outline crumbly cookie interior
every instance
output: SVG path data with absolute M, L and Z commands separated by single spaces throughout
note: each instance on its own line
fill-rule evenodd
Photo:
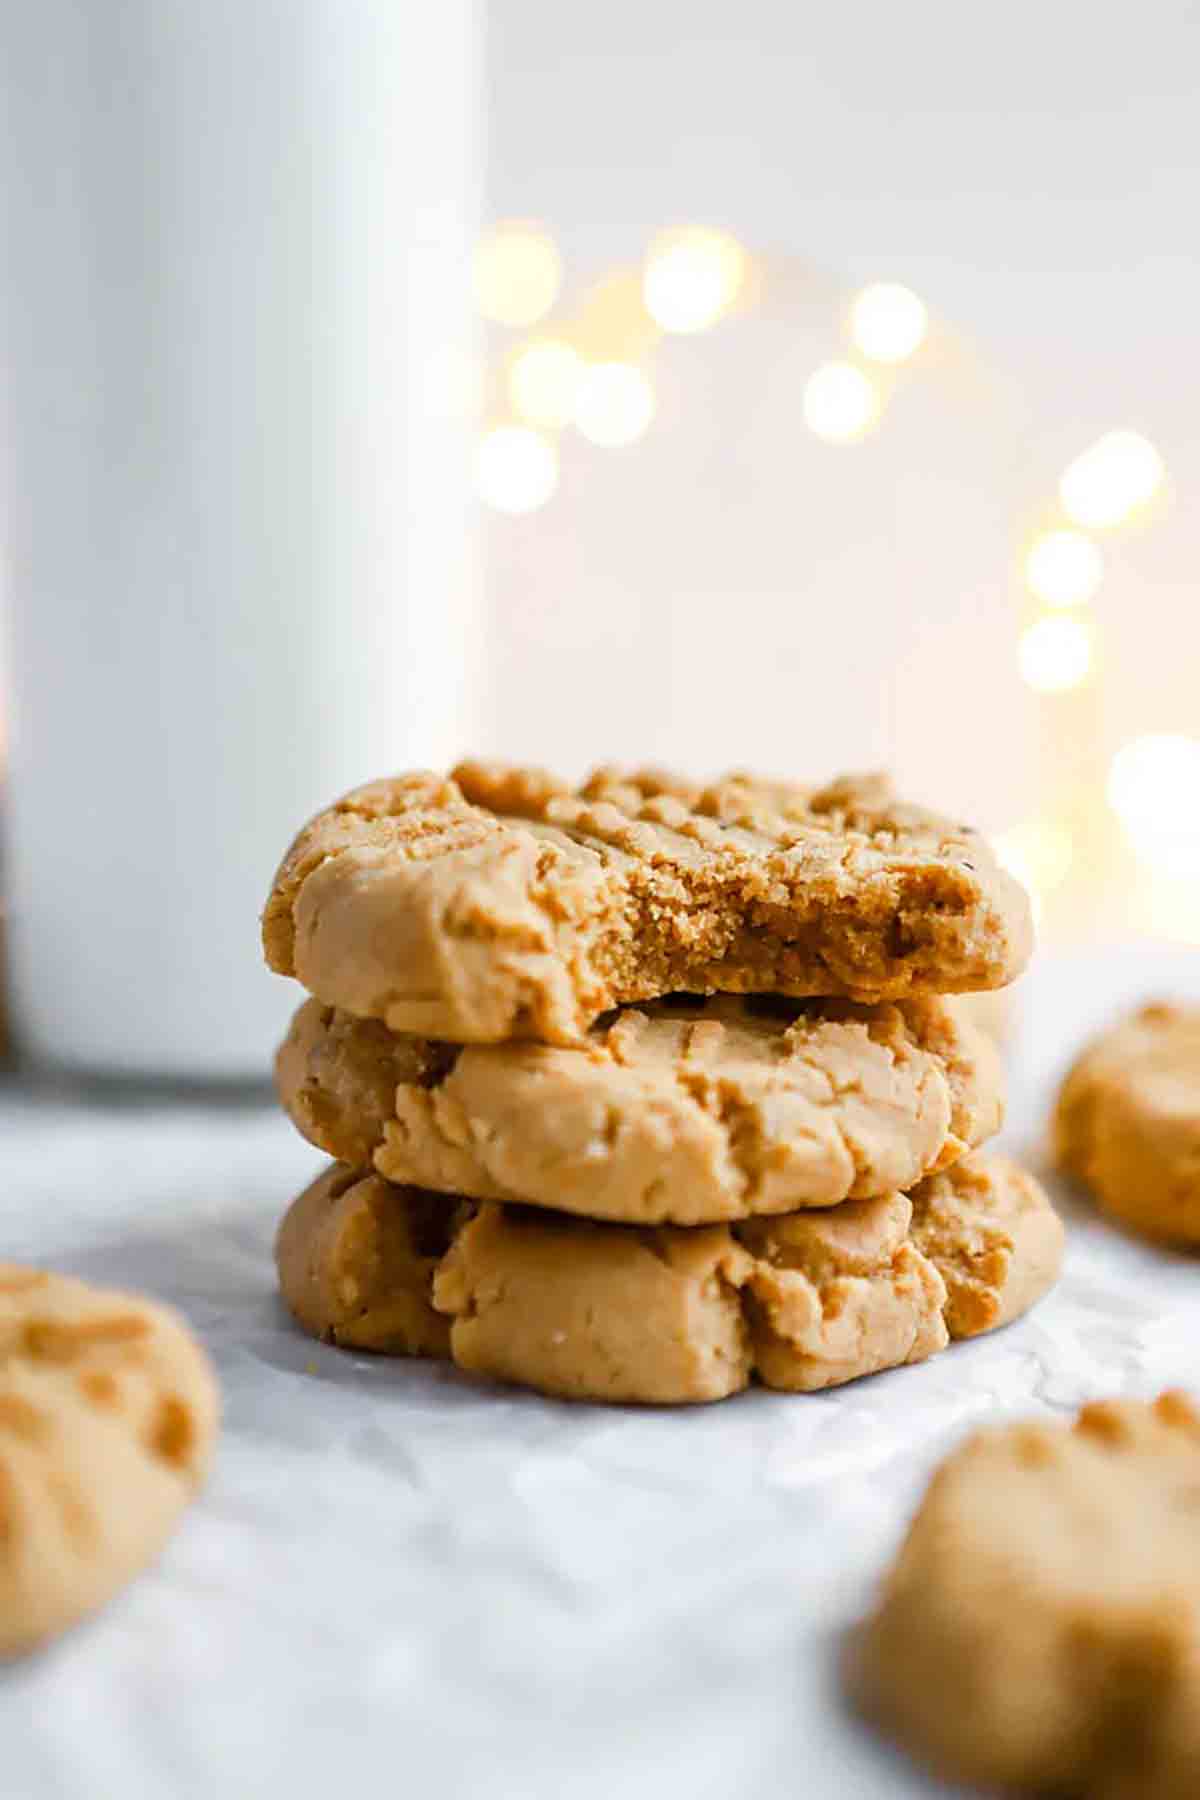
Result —
M 267 960 L 280 973 L 298 973 L 315 994 L 396 1026 L 475 1042 L 524 1035 L 569 1042 L 606 1008 L 675 991 L 834 994 L 871 1002 L 919 991 L 955 992 L 999 986 L 1019 970 L 1029 950 L 1028 903 L 975 832 L 894 800 L 879 781 L 843 781 L 817 791 L 733 776 L 704 788 L 663 774 L 598 771 L 578 791 L 537 771 L 467 765 L 450 780 L 412 776 L 358 790 L 305 828 L 279 871 L 262 923 Z M 346 965 L 357 959 L 351 987 L 343 985 Z

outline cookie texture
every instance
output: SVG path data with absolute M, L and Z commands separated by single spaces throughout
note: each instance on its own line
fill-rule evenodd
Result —
M 380 1020 L 361 1019 L 312 999 L 299 1008 L 275 1059 L 275 1086 L 281 1102 L 302 1136 L 351 1168 L 370 1169 L 388 1122 L 395 1118 L 397 1090 L 421 1091 L 444 1082 L 459 1054 L 459 1047 L 390 1031 Z
M 977 1199 L 964 1208 L 962 1234 L 954 1239 L 951 1207 L 943 1197 L 928 1252 L 918 1241 L 913 1222 L 922 1202 L 894 1193 L 829 1208 L 708 1226 L 654 1227 L 600 1223 L 532 1207 L 462 1203 L 335 1166 L 295 1202 L 279 1234 L 280 1288 L 300 1323 L 316 1336 L 365 1349 L 450 1356 L 463 1369 L 567 1398 L 657 1403 L 719 1400 L 757 1379 L 774 1388 L 809 1392 L 930 1356 L 949 1340 L 1001 1324 L 1045 1289 L 1024 1270 L 1022 1240 L 995 1227 L 987 1251 L 978 1256 Z M 948 1281 L 960 1282 L 969 1268 L 974 1304 L 954 1307 Z M 936 1180 L 954 1182 L 962 1163 Z
M 1032 942 L 1027 898 L 974 831 L 896 800 L 881 778 L 845 780 L 815 790 L 734 774 L 705 787 L 660 772 L 597 770 L 579 790 L 539 770 L 467 764 L 450 779 L 415 773 L 360 788 L 318 816 L 298 835 L 278 871 L 263 915 L 263 944 L 271 968 L 299 978 L 318 999 L 405 1032 L 470 1044 L 522 1037 L 574 1044 L 596 1017 L 615 1006 L 681 991 L 838 995 L 864 1001 L 1001 986 L 1024 966 Z
M 1159 1697 L 1154 1728 L 1144 1736 L 1139 1759 L 1131 1764 L 1129 1758 L 1105 1780 L 1101 1800 L 1195 1800 L 1200 1793 L 1200 1640 L 1192 1646 L 1177 1677 L 1169 1681 L 1167 1692 Z
M 1008 1158 L 972 1156 L 921 1183 L 912 1193 L 912 1241 L 937 1267 L 947 1287 L 946 1321 L 952 1338 L 967 1338 L 1004 1325 L 1029 1310 L 1059 1279 L 1065 1246 L 1064 1226 L 1038 1181 Z
M 993 1045 L 959 1019 L 952 1002 L 932 997 L 867 1009 L 850 1002 L 683 996 L 611 1014 L 590 1029 L 583 1049 L 528 1043 L 459 1047 L 401 1036 L 311 1000 L 299 1009 L 277 1060 L 277 1084 L 283 1104 L 304 1135 L 344 1163 L 375 1167 L 391 1181 L 480 1198 L 519 1201 L 619 1222 L 697 1224 L 822 1205 L 907 1188 L 992 1135 L 1002 1122 L 1003 1075 Z
M 1167 1393 L 1155 1404 L 1110 1400 L 1085 1407 L 1073 1427 L 1031 1422 L 980 1432 L 950 1457 L 933 1479 L 863 1638 L 856 1671 L 859 1689 L 871 1710 L 911 1747 L 953 1777 L 983 1785 L 1104 1800 L 1195 1795 L 1200 1754 L 1200 1414 L 1185 1396 Z
M 218 1421 L 218 1392 L 207 1358 L 176 1315 L 138 1296 L 98 1290 L 76 1280 L 9 1263 L 0 1263 L 0 1659 L 38 1647 L 104 1603 L 160 1550 L 207 1469 Z
M 945 1287 L 935 1267 L 908 1239 L 911 1205 L 902 1194 L 891 1194 L 822 1211 L 747 1221 L 732 1229 L 750 1261 L 742 1284 L 755 1373 L 766 1386 L 789 1391 L 815 1391 L 903 1364 L 921 1361 L 944 1347 L 949 1339 L 944 1320 Z
M 1200 1245 L 1200 1008 L 1160 1002 L 1147 1005 L 1097 1038 L 1078 1058 L 1062 1085 L 1053 1124 L 1058 1164 L 1085 1184 L 1105 1211 L 1148 1237 L 1184 1244 Z
M 381 1179 L 335 1164 L 302 1193 L 285 1215 L 277 1234 L 275 1250 L 281 1293 L 293 1316 L 314 1336 L 345 1346 L 398 1354 L 443 1357 L 449 1354 L 449 1323 L 432 1308 L 433 1273 L 451 1241 L 460 1211 L 443 1196 L 392 1188 Z
M 598 1225 L 548 1214 L 485 1204 L 459 1235 L 435 1278 L 434 1302 L 451 1320 L 451 1352 L 456 1363 L 467 1371 L 565 1398 L 654 1403 L 716 1401 L 749 1385 L 753 1350 L 740 1299 L 749 1261 L 724 1227 L 699 1228 L 684 1233 Z

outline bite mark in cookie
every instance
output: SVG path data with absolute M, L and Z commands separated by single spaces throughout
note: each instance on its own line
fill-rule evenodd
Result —
M 705 787 L 660 772 L 599 770 L 578 790 L 539 771 L 462 764 L 451 779 L 416 774 L 359 788 L 302 830 L 278 871 L 263 917 L 263 945 L 271 968 L 298 977 L 316 997 L 360 1016 L 379 1018 L 396 1030 L 468 1044 L 524 1036 L 573 1044 L 599 1015 L 618 1005 L 687 990 L 845 996 L 862 1002 L 1001 986 L 1025 965 L 1031 941 L 1028 899 L 974 831 L 897 801 L 877 778 L 808 789 L 736 774 Z

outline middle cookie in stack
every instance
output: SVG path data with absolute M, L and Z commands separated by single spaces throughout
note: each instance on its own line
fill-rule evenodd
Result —
M 339 1161 L 295 1202 L 279 1233 L 278 1256 L 283 1295 L 305 1328 L 339 1343 L 394 1353 L 449 1355 L 463 1368 L 569 1397 L 660 1402 L 717 1400 L 758 1379 L 775 1388 L 812 1391 L 914 1360 L 1018 1316 L 1055 1281 L 1061 1257 L 1062 1227 L 1035 1181 L 1006 1161 L 968 1154 L 999 1128 L 1003 1080 L 995 1050 L 948 999 L 933 997 L 869 1006 L 841 1000 L 677 996 L 605 1015 L 577 1048 L 518 1041 L 462 1046 L 402 1034 L 311 999 L 298 1012 L 276 1063 L 280 1098 L 301 1132 Z

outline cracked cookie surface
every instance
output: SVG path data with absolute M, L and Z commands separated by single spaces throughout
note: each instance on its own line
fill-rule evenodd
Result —
M 1100 1035 L 1083 1051 L 1065 1078 L 1058 1100 L 1053 1125 L 1058 1164 L 1086 1185 L 1106 1212 L 1149 1237 L 1182 1244 L 1200 1245 L 1200 1007 L 1155 1002 Z
M 871 1711 L 941 1771 L 963 1781 L 1098 1800 L 1159 1799 L 1200 1792 L 1200 1415 L 1187 1397 L 1167 1393 L 1156 1404 L 1110 1400 L 1086 1406 L 1073 1427 L 1037 1422 L 987 1429 L 971 1438 L 936 1472 L 863 1638 L 856 1669 L 859 1691 Z
M 217 1424 L 219 1396 L 207 1358 L 176 1315 L 140 1297 L 97 1289 L 73 1279 L 0 1261 L 0 1657 L 13 1656 L 40 1645 L 101 1605 L 159 1551 L 207 1468 Z
M 281 1102 L 305 1136 L 348 1165 L 373 1166 L 391 1181 L 486 1199 L 510 1200 L 621 1222 L 695 1224 L 828 1205 L 911 1186 L 992 1135 L 1001 1124 L 1003 1079 L 996 1050 L 943 999 L 929 998 L 866 1009 L 849 1002 L 684 996 L 621 1011 L 592 1027 L 581 1049 L 527 1043 L 459 1048 L 394 1033 L 311 1000 L 299 1009 L 276 1063 Z
M 973 830 L 895 800 L 881 778 L 846 779 L 815 790 L 733 774 L 705 787 L 661 772 L 598 770 L 578 790 L 538 770 L 462 764 L 450 779 L 420 773 L 363 786 L 320 814 L 299 833 L 277 873 L 263 916 L 263 945 L 271 968 L 299 978 L 318 999 L 402 1031 L 468 1044 L 522 1037 L 574 1044 L 595 1019 L 615 1006 L 687 990 L 847 997 L 861 1002 L 1002 986 L 1022 969 L 1032 946 L 1028 899 Z
M 448 1355 L 463 1369 L 568 1398 L 681 1404 L 721 1399 L 757 1380 L 782 1390 L 813 1391 L 926 1357 L 943 1348 L 951 1335 L 970 1335 L 1007 1321 L 1052 1283 L 1054 1273 L 1043 1260 L 1038 1285 L 1024 1268 L 1026 1238 L 1013 1232 L 1003 1253 L 998 1223 L 1010 1184 L 996 1176 L 991 1240 L 980 1260 L 975 1195 L 964 1208 L 962 1232 L 955 1238 L 949 1199 L 938 1197 L 938 1228 L 924 1247 L 914 1226 L 922 1200 L 894 1193 L 823 1209 L 712 1226 L 654 1227 L 599 1223 L 524 1206 L 462 1203 L 335 1166 L 296 1201 L 279 1234 L 280 1290 L 300 1322 L 316 1336 L 366 1349 Z M 976 1293 L 991 1283 L 991 1307 L 955 1308 L 952 1294 L 969 1268 Z M 331 1208 L 338 1214 L 335 1231 L 320 1226 Z M 962 1163 L 936 1180 L 953 1184 Z M 1005 1302 L 1010 1282 L 1021 1305 Z
M 925 1180 L 912 1191 L 912 1240 L 937 1266 L 947 1286 L 946 1319 L 952 1338 L 967 1338 L 995 1329 L 1022 1315 L 1056 1283 L 1061 1270 L 1065 1246 L 1065 1227 L 1038 1181 L 1010 1159 L 999 1155 L 974 1155 Z

